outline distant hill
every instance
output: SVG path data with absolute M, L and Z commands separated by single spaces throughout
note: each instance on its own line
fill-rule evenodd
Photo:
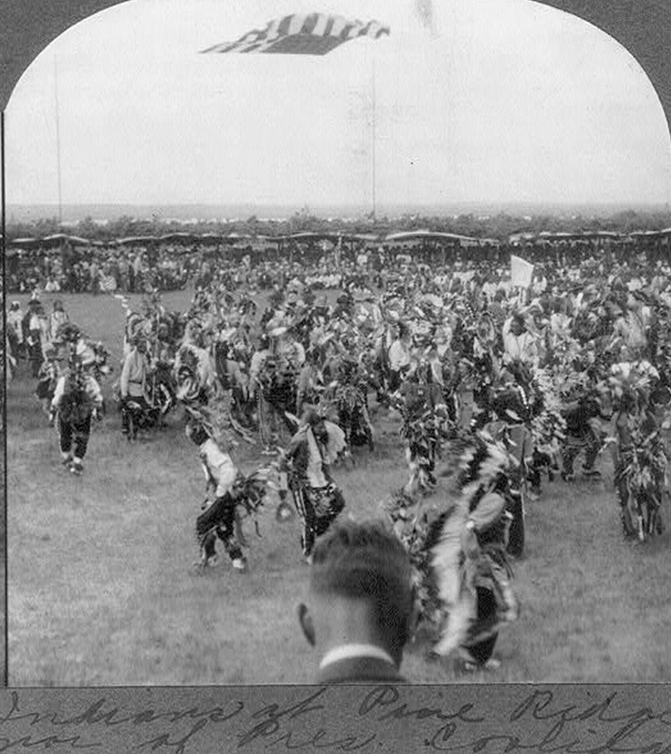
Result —
M 66 224 L 75 224 L 86 218 L 104 222 L 117 219 L 124 216 L 143 220 L 188 222 L 192 221 L 245 220 L 251 217 L 262 219 L 286 219 L 299 212 L 306 212 L 324 218 L 354 219 L 370 215 L 370 209 L 359 206 L 317 206 L 311 207 L 243 204 L 236 205 L 194 204 L 166 205 L 88 204 L 84 205 L 62 205 L 62 221 Z M 526 216 L 583 217 L 606 218 L 625 211 L 633 211 L 643 214 L 670 213 L 671 209 L 668 205 L 642 205 L 638 206 L 607 204 L 600 205 L 500 204 L 471 202 L 467 203 L 436 205 L 381 205 L 377 207 L 376 216 L 394 218 L 415 215 L 426 217 L 452 217 L 471 214 L 481 217 L 491 216 L 503 213 L 520 217 Z M 6 208 L 6 221 L 8 225 L 59 217 L 59 208 L 56 204 L 30 205 L 8 204 Z

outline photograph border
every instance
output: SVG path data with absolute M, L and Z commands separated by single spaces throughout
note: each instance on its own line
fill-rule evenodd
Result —
M 208 752 L 238 750 L 416 751 L 513 752 L 517 750 L 595 754 L 624 751 L 657 754 L 671 753 L 671 683 L 608 685 L 567 684 L 553 685 L 516 684 L 347 687 L 265 686 L 8 689 L 0 690 L 0 751 L 15 749 L 60 750 Z M 657 92 L 669 125 L 671 121 L 671 3 L 660 0 L 532 0 L 578 16 L 612 36 L 638 60 Z M 3 0 L 0 9 L 0 109 L 4 111 L 14 86 L 33 59 L 54 39 L 69 27 L 102 9 L 133 0 Z M 5 590 L 0 603 L 6 610 L 6 546 L 2 556 Z M 5 165 L 2 160 L 2 215 L 4 232 Z M 7 614 L 4 610 L 5 659 L 10 662 L 7 645 Z M 6 545 L 6 512 L 4 504 L 0 524 Z M 2 675 L 7 683 L 7 661 Z M 4 495 L 6 501 L 6 447 Z

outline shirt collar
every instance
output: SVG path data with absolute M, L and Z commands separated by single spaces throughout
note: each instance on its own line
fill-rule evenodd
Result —
M 325 654 L 320 663 L 319 668 L 321 670 L 327 666 L 343 660 L 363 657 L 380 659 L 395 666 L 395 663 L 391 656 L 383 649 L 376 645 L 365 643 L 351 643 L 333 648 Z

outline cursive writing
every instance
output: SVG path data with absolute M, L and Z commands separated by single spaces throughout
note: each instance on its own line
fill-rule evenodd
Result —
M 359 707 L 359 716 L 366 716 L 373 715 L 377 721 L 402 720 L 427 720 L 436 719 L 442 721 L 460 721 L 464 723 L 482 723 L 485 718 L 481 715 L 472 714 L 475 706 L 472 702 L 466 703 L 455 711 L 448 711 L 440 707 L 428 707 L 412 705 L 407 702 L 399 702 L 400 696 L 399 690 L 392 686 L 379 686 L 366 695 Z
M 288 750 L 295 750 L 306 749 L 310 751 L 329 749 L 335 751 L 349 752 L 367 750 L 377 739 L 376 733 L 361 738 L 355 735 L 335 736 L 331 735 L 321 727 L 316 733 L 307 735 L 301 732 L 289 731 L 273 741 L 267 743 L 265 748 L 269 749 L 278 747 L 282 747 Z
M 12 739 L 8 737 L 0 737 L 0 752 L 10 751 L 12 749 L 32 749 L 43 748 L 47 749 L 66 748 L 78 750 L 96 748 L 102 746 L 101 742 L 82 743 L 79 736 L 66 737 L 50 736 L 41 738 L 28 735 L 16 739 Z
M 455 754 L 586 754 L 671 754 L 671 712 L 668 693 L 653 691 L 648 704 L 635 704 L 626 689 L 584 690 L 501 687 L 413 687 L 381 684 L 376 686 L 266 689 L 208 689 L 207 698 L 215 704 L 192 703 L 202 701 L 201 691 L 175 688 L 168 707 L 145 702 L 166 697 L 166 691 L 139 690 L 131 692 L 108 690 L 92 697 L 90 690 L 68 691 L 66 698 L 51 706 L 51 691 L 0 692 L 0 752 L 101 750 L 167 754 L 230 750 L 319 752 L 436 751 L 449 751 Z M 177 698 L 188 703 L 173 704 Z
M 204 718 L 211 723 L 226 722 L 242 712 L 244 705 L 241 701 L 232 702 L 228 710 L 219 706 L 204 710 L 197 707 L 191 707 L 179 710 L 163 711 L 148 708 L 126 715 L 115 706 L 110 705 L 105 697 L 99 698 L 79 714 L 63 717 L 51 711 L 24 711 L 20 708 L 18 691 L 12 691 L 10 709 L 5 714 L 0 716 L 0 726 L 21 721 L 26 722 L 31 726 L 45 723 L 55 727 L 101 726 L 110 727 L 131 725 L 136 726 L 144 725 L 158 721 L 176 723 L 186 720 L 200 720 Z
M 164 729 L 147 740 L 136 744 L 133 748 L 154 751 L 161 749 L 171 750 L 176 754 L 185 754 L 187 743 L 209 724 L 220 724 L 230 721 L 243 711 L 245 705 L 240 701 L 234 701 L 227 707 L 216 706 L 204 709 L 194 706 L 176 710 L 157 710 L 153 708 L 147 708 L 127 714 L 116 706 L 110 705 L 105 697 L 98 698 L 81 712 L 74 715 L 62 716 L 52 711 L 24 710 L 20 707 L 19 693 L 15 691 L 11 693 L 11 703 L 7 712 L 0 716 L 0 729 L 13 727 L 20 723 L 32 727 L 37 726 L 63 728 L 86 728 L 90 739 L 91 730 L 122 729 L 126 728 L 139 729 L 159 722 Z M 84 742 L 81 735 L 66 737 L 49 736 L 42 739 L 24 736 L 16 739 L 0 738 L 0 752 L 15 748 L 64 748 L 81 749 L 96 748 L 104 744 L 94 741 Z M 172 729 L 185 722 L 188 730 L 174 735 Z
M 668 727 L 671 721 L 670 711 L 656 712 L 646 707 L 615 713 L 613 707 L 618 695 L 615 691 L 602 700 L 584 707 L 578 705 L 558 706 L 553 691 L 535 691 L 518 704 L 508 716 L 508 723 L 525 723 L 522 733 L 502 732 L 459 741 L 459 726 L 452 722 L 440 728 L 425 742 L 430 748 L 440 751 L 492 752 L 496 751 L 508 754 L 533 750 L 542 754 L 671 754 L 671 730 L 662 732 L 661 740 L 649 738 L 650 724 L 655 722 Z
M 322 687 L 299 702 L 286 708 L 276 702 L 262 708 L 251 716 L 252 721 L 258 721 L 248 730 L 238 734 L 238 747 L 243 748 L 258 738 L 266 738 L 274 736 L 282 731 L 282 727 L 288 721 L 292 721 L 315 712 L 324 710 L 323 702 L 315 704 L 318 699 L 322 699 L 326 692 L 326 688 Z

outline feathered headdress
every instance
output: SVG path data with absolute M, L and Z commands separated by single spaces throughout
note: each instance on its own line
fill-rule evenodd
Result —
M 441 655 L 447 655 L 463 643 L 477 614 L 477 597 L 474 581 L 479 546 L 476 534 L 483 534 L 500 521 L 505 509 L 505 489 L 508 473 L 514 461 L 503 445 L 493 440 L 487 433 L 482 432 L 473 436 L 472 442 L 462 455 L 457 483 L 460 492 L 445 515 L 437 542 L 432 549 L 431 564 L 436 575 L 438 595 L 449 616 L 435 651 Z
M 471 508 L 477 504 L 477 498 L 488 491 L 500 488 L 506 481 L 515 464 L 514 459 L 502 443 L 493 439 L 489 433 L 482 431 L 473 435 L 470 443 L 464 450 L 461 456 L 457 484 L 461 491 L 461 495 L 467 499 Z
M 236 436 L 251 444 L 255 444 L 255 439 L 231 416 L 230 407 L 225 398 L 213 396 L 205 407 L 189 401 L 185 403 L 185 409 L 190 420 L 201 426 L 212 440 L 223 448 L 229 448 L 238 444 Z
M 647 407 L 651 391 L 659 379 L 659 373 L 655 367 L 646 360 L 619 363 L 612 366 L 609 381 L 614 397 L 624 404 L 641 409 Z
M 69 322 L 64 322 L 57 328 L 56 335 L 56 339 L 62 342 L 73 344 L 77 342 L 82 335 L 80 328 L 76 324 Z

